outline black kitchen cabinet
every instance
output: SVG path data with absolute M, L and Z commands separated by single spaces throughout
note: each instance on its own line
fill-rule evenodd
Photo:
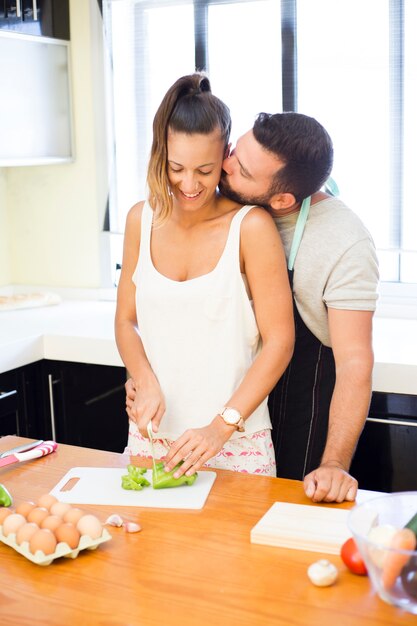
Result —
M 118 452 L 123 452 L 128 437 L 128 423 L 125 411 L 125 395 L 124 384 L 126 377 L 125 368 L 87 364 L 45 360 L 0 375 L 0 409 L 0 435 L 13 434 L 39 439 L 53 439 L 60 443 L 69 444 Z
M 0 29 L 11 32 L 69 40 L 70 36 L 69 0 L 0 0 Z
M 16 378 L 15 373 L 11 372 L 0 376 L 0 436 L 7 434 L 14 434 L 19 435 L 20 431 L 18 405 L 18 395 Z
M 358 480 L 360 488 L 387 492 L 417 490 L 417 396 L 411 395 L 374 392 L 373 394 L 368 418 L 358 444 L 356 452 L 349 472 Z
M 10 434 L 34 438 L 38 438 L 37 433 L 40 429 L 39 403 L 40 399 L 38 388 L 38 373 L 36 363 L 25 367 L 0 374 L 0 436 Z

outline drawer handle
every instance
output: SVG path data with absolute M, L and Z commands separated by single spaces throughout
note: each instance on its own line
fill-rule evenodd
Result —
M 4 399 L 6 398 L 17 394 L 17 390 L 13 390 L 11 391 L 3 391 L 5 392 L 0 391 L 0 400 Z
M 417 427 L 417 421 L 412 421 L 396 420 L 388 419 L 376 418 L 368 417 L 366 421 L 384 424 L 389 425 L 393 425 L 406 426 Z
M 58 380 L 54 381 L 52 375 L 48 374 L 49 401 L 50 405 L 51 427 L 52 436 L 52 440 L 56 441 L 56 427 L 55 418 L 54 403 L 53 384 L 60 381 Z

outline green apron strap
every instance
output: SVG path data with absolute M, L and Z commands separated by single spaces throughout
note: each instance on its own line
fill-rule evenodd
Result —
M 337 184 L 335 180 L 331 177 L 329 177 L 326 182 L 324 186 L 326 192 L 335 197 L 339 196 L 339 189 Z
M 288 269 L 293 271 L 296 256 L 300 245 L 304 230 L 308 217 L 311 201 L 311 195 L 303 200 L 297 221 L 294 234 L 289 257 L 288 264 Z

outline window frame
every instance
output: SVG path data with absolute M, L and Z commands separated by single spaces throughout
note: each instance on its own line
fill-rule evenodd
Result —
M 380 281 L 380 298 L 377 309 L 377 314 L 382 316 L 413 317 L 417 311 L 417 283 L 401 283 L 402 225 L 403 177 L 399 174 L 403 171 L 404 116 L 404 0 L 389 0 L 390 94 L 390 143 L 392 147 L 395 141 L 396 149 L 390 149 L 390 190 L 391 206 L 401 206 L 401 211 L 392 211 L 390 215 L 391 223 L 390 234 L 391 246 L 390 251 L 396 253 L 398 268 L 397 272 L 398 280 L 394 282 Z M 297 84 L 298 73 L 297 44 L 297 0 L 280 0 L 281 5 L 282 77 L 282 109 L 298 111 Z M 184 0 L 178 0 L 178 4 L 192 4 L 194 12 L 194 53 L 195 69 L 203 71 L 208 70 L 208 10 L 210 5 L 244 3 L 252 0 Z M 144 9 L 156 6 L 152 0 L 143 0 L 139 6 Z M 111 210 L 108 211 L 110 216 L 107 220 L 107 229 L 111 231 L 112 221 Z M 166 0 L 166 6 L 172 6 L 176 3 L 171 0 Z M 97 0 L 102 11 L 103 0 Z M 158 3 L 163 7 L 164 0 Z

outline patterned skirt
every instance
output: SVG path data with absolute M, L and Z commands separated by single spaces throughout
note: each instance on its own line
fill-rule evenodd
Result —
M 205 463 L 204 468 L 223 469 L 253 474 L 276 476 L 276 463 L 270 428 L 227 441 L 221 451 Z M 151 459 L 151 453 L 149 439 L 143 437 L 138 430 L 135 422 L 129 421 L 129 438 L 124 453 L 133 456 L 140 456 Z M 155 457 L 162 459 L 166 455 L 174 440 L 162 438 L 153 438 Z

